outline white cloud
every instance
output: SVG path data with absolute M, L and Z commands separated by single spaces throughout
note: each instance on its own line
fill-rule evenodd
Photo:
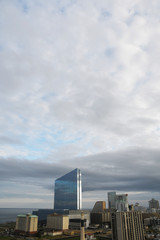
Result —
M 81 156 L 125 150 L 129 147 L 147 149 L 149 145 L 155 151 L 160 148 L 159 133 L 159 92 L 160 88 L 159 79 L 159 61 L 160 55 L 159 38 L 160 34 L 159 17 L 160 4 L 158 0 L 114 1 L 88 1 L 68 1 L 34 0 L 30 1 L 4 0 L 0 2 L 0 23 L 1 29 L 0 52 L 1 70 L 0 89 L 0 123 L 1 141 L 0 152 L 1 157 L 14 157 L 14 159 L 26 158 L 33 159 L 42 159 L 46 162 L 56 162 Z M 98 159 L 94 158 L 96 164 Z M 157 168 L 154 162 L 153 167 Z M 76 159 L 75 166 L 78 162 Z

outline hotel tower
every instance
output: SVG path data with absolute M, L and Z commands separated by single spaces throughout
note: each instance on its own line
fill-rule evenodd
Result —
M 76 210 L 80 210 L 82 207 L 82 189 L 81 184 L 82 186 L 81 177 L 81 173 L 80 169 L 76 169 L 72 171 L 57 179 L 56 179 L 55 183 L 54 200 L 54 209 L 63 209 Z

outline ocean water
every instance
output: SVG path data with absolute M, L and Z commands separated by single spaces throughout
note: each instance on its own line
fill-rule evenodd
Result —
M 13 222 L 11 221 L 15 222 L 16 220 L 16 216 L 19 214 L 23 214 L 32 213 L 33 210 L 38 210 L 34 208 L 0 208 L 0 223 Z

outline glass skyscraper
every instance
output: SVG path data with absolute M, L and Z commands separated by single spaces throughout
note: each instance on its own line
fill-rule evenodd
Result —
M 119 211 L 129 211 L 128 204 L 128 194 L 126 194 L 116 195 L 116 192 L 108 192 L 108 208 L 111 209 L 117 209 Z
M 55 181 L 54 201 L 54 209 L 61 209 L 80 210 L 82 207 L 82 189 L 81 184 L 82 186 L 81 177 L 81 173 L 80 169 L 76 169 L 59 178 Z
M 115 209 L 116 207 L 116 192 L 108 192 L 108 208 L 111 209 Z

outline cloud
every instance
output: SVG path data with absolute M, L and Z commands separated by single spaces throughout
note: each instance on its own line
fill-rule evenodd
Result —
M 17 181 L 27 179 L 28 183 L 34 182 L 44 189 L 51 189 L 50 181 L 76 167 L 82 168 L 84 176 L 84 191 L 100 191 L 112 189 L 128 191 L 158 191 L 158 160 L 160 143 L 159 132 L 159 93 L 160 89 L 159 80 L 159 55 L 160 19 L 159 14 L 160 4 L 158 0 L 151 1 L 147 0 L 135 1 L 98 1 L 71 1 L 31 0 L 27 1 L 9 0 L 2 0 L 0 4 L 0 23 L 1 29 L 0 52 L 1 70 L 0 89 L 0 144 L 1 180 Z
M 23 144 L 23 141 L 18 139 L 13 139 L 9 137 L 4 136 L 0 136 L 0 143 L 1 145 L 6 144 L 11 144 L 15 145 L 13 144 L 18 145 L 16 144 L 20 145 Z
M 34 185 L 40 185 L 45 188 L 53 188 L 53 184 L 55 179 L 77 167 L 81 168 L 83 179 L 83 191 L 94 191 L 101 190 L 108 191 L 112 190 L 119 191 L 134 191 L 141 192 L 145 191 L 156 192 L 159 188 L 159 161 L 160 151 L 157 149 L 133 148 L 128 148 L 128 149 L 112 152 L 114 151 L 84 157 L 80 157 L 76 159 L 67 159 L 60 161 L 57 163 L 45 162 L 36 160 L 34 161 L 10 159 L 1 159 L 0 162 L 1 166 L 0 175 L 1 181 L 12 181 L 17 182 L 26 181 Z

